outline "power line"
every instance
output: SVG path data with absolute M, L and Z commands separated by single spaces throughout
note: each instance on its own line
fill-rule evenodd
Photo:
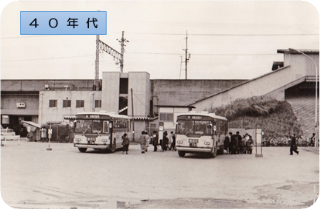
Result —
M 24 61 L 29 61 L 42 60 L 46 60 L 59 59 L 63 59 L 74 58 L 83 57 L 87 57 L 96 56 L 94 55 L 86 55 L 84 56 L 76 56 L 64 57 L 48 58 L 32 59 L 19 60 L 15 60 L 1 61 L 4 62 L 9 62 Z
M 194 34 L 187 34 L 190 36 L 319 36 L 319 34 L 213 34 L 198 34 L 192 33 Z M 140 35 L 159 35 L 170 36 L 168 35 L 177 36 L 183 36 L 186 34 L 178 33 L 137 33 L 127 32 L 127 34 Z M 37 38 L 41 37 L 56 36 L 54 35 L 43 35 L 41 36 L 27 36 L 9 37 L 3 37 L 0 39 L 8 39 L 25 38 Z
M 47 37 L 56 37 L 59 35 L 44 35 L 34 36 L 24 35 L 20 35 L 22 36 L 10 37 L 3 37 L 0 39 L 9 39 L 24 38 L 32 38 Z
M 280 54 L 191 54 L 194 56 L 273 56 L 278 55 Z M 64 59 L 74 58 L 85 57 L 91 57 L 96 55 L 86 55 L 84 56 L 77 56 L 63 57 L 49 58 L 31 59 L 19 60 L 15 60 L 1 61 L 4 62 L 19 62 L 28 61 L 45 60 Z M 160 55 L 168 55 L 181 56 L 181 54 L 177 53 L 155 53 L 133 52 L 126 52 L 129 54 L 141 54 Z
M 317 36 L 320 34 L 198 34 L 192 33 L 187 35 L 192 36 L 314 36 L 312 35 Z M 186 34 L 178 33 L 132 33 L 128 32 L 128 34 L 132 34 L 143 35 L 141 34 L 148 35 L 174 35 L 178 36 L 179 35 L 183 36 Z
M 258 55 L 256 56 L 263 55 L 269 56 L 274 55 L 280 55 L 276 53 L 274 54 L 193 54 L 191 55 L 200 56 L 247 56 Z M 126 52 L 129 54 L 146 54 L 163 55 L 178 55 L 182 56 L 181 55 L 180 53 L 169 53 L 147 52 Z

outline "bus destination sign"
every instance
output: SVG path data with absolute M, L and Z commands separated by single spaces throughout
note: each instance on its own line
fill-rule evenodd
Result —
M 86 115 L 86 118 L 100 118 L 100 116 L 98 115 Z
M 202 119 L 202 116 L 188 116 L 188 119 Z

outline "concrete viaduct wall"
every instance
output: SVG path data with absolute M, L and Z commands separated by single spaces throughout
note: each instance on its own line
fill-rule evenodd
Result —
M 231 87 L 247 81 L 248 80 L 235 80 L 237 79 L 231 80 L 173 80 L 175 79 L 170 80 L 166 79 L 167 80 L 159 80 L 151 80 L 151 90 L 153 97 L 154 95 L 153 101 L 155 105 L 186 105 L 203 98 Z
M 205 99 L 198 101 L 190 105 L 196 106 L 196 112 L 207 110 L 212 107 L 217 107 L 229 104 L 233 101 L 240 98 L 247 98 L 255 96 L 261 96 L 272 92 L 274 93 L 269 95 L 272 96 L 281 101 L 285 100 L 284 89 L 280 88 L 297 80 L 305 81 L 303 79 L 306 75 L 306 71 L 297 71 L 300 73 L 297 73 L 296 68 L 292 68 L 291 66 L 287 66 L 267 74 L 249 81 L 236 87 L 231 88 L 228 90 L 224 91 Z M 279 88 L 279 91 L 274 92 Z
M 202 111 L 209 108 L 213 107 L 217 107 L 229 104 L 233 101 L 240 98 L 248 98 L 254 96 L 259 96 L 266 95 L 277 99 L 281 101 L 285 100 L 285 89 L 286 89 L 305 81 L 307 77 L 314 77 L 316 74 L 316 69 L 319 69 L 319 51 L 306 51 L 309 57 L 309 58 L 304 55 L 297 53 L 293 53 L 289 50 L 278 50 L 279 53 L 284 53 L 284 67 L 272 72 L 266 74 L 237 86 L 197 101 L 191 104 L 196 107 L 196 111 Z

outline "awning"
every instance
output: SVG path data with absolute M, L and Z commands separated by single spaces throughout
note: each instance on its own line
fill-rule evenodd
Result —
M 134 118 L 130 118 L 134 120 L 139 120 L 152 121 L 158 119 L 158 117 L 151 118 L 149 117 L 132 117 Z
M 27 125 L 32 126 L 37 128 L 41 128 L 41 125 L 38 124 L 34 122 L 28 121 L 20 121 L 25 125 Z
M 74 116 L 64 116 L 64 119 L 67 120 L 75 120 L 77 118 Z

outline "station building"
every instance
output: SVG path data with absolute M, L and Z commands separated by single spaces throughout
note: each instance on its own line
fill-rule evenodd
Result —
M 73 119 L 76 113 L 83 112 L 98 112 L 103 110 L 129 116 L 133 118 L 135 129 L 135 138 L 139 138 L 142 131 L 147 130 L 150 132 L 157 129 L 160 121 L 165 123 L 165 128 L 173 130 L 176 113 L 181 112 L 187 112 L 193 106 L 183 105 L 189 103 L 201 98 L 231 87 L 247 80 L 169 80 L 164 79 L 156 80 L 151 80 L 149 72 L 130 72 L 126 73 L 114 72 L 103 72 L 100 82 L 102 85 L 99 91 L 94 90 L 94 79 L 84 80 L 56 80 L 52 79 L 44 80 L 1 80 L 1 126 L 13 129 L 18 135 L 21 128 L 20 120 L 31 121 L 43 125 L 47 123 L 67 121 Z
M 149 72 L 130 72 L 126 73 L 114 72 L 102 72 L 101 87 L 97 92 L 94 87 L 94 79 L 78 80 L 1 80 L 1 127 L 9 127 L 19 134 L 20 120 L 31 121 L 43 125 L 51 121 L 59 122 L 73 119 L 76 113 L 88 111 L 97 112 L 103 110 L 129 116 L 133 119 L 135 130 L 135 138 L 139 138 L 141 131 L 146 130 L 150 132 L 158 130 L 159 124 L 169 131 L 174 130 L 176 118 L 179 113 L 186 112 L 193 110 L 200 112 L 209 108 L 228 104 L 238 98 L 243 98 L 266 95 L 283 101 L 287 100 L 292 106 L 298 118 L 305 121 L 306 127 L 312 126 L 315 106 L 315 93 L 319 89 L 315 89 L 316 77 L 315 68 L 319 68 L 319 51 L 313 50 L 301 50 L 306 54 L 295 53 L 289 50 L 278 50 L 278 53 L 284 53 L 284 62 L 274 62 L 269 73 L 250 80 L 243 80 L 231 79 L 227 80 L 207 79 L 198 80 L 194 79 L 183 80 L 165 79 L 150 79 Z M 296 107 L 300 105 L 299 101 L 304 101 L 308 116 L 301 115 Z

